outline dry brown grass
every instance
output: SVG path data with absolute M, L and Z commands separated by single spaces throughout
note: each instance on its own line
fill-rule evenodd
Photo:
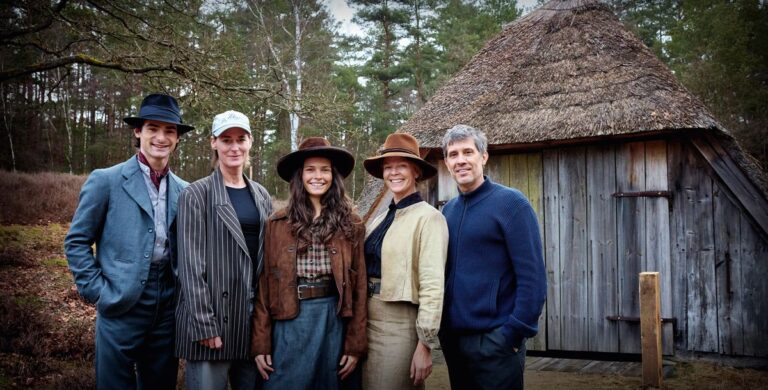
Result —
M 66 225 L 51 224 L 42 226 L 26 226 L 22 225 L 0 226 L 0 291 L 4 291 L 0 298 L 0 388 L 94 388 L 92 362 L 94 350 L 93 340 L 95 309 L 81 300 L 76 291 L 63 254 L 62 243 L 67 230 Z
M 21 224 L 26 225 L 70 222 L 77 205 L 80 189 L 87 177 L 60 173 L 49 172 L 37 173 L 16 173 L 0 170 L 0 223 L 5 225 L 10 224 Z

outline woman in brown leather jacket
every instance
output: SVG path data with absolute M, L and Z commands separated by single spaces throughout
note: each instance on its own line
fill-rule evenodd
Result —
M 265 264 L 259 280 L 259 290 L 254 314 L 252 348 L 260 374 L 265 380 L 264 389 L 340 388 L 343 380 L 351 374 L 367 350 L 366 329 L 367 312 L 366 303 L 367 286 L 363 244 L 365 229 L 359 217 L 353 213 L 351 200 L 345 195 L 343 180 L 354 168 L 354 157 L 345 149 L 334 147 L 324 138 L 313 137 L 302 142 L 298 150 L 282 157 L 276 166 L 279 176 L 290 183 L 291 196 L 287 207 L 275 213 L 268 220 L 265 241 Z

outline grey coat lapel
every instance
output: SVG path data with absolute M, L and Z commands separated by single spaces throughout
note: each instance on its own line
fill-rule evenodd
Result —
M 223 176 L 218 168 L 215 169 L 212 184 L 212 201 L 216 208 L 217 215 L 223 222 L 242 250 L 249 256 L 249 253 L 245 239 L 238 219 L 227 193 L 224 183 Z
M 125 179 L 123 183 L 123 188 L 129 195 L 149 216 L 153 218 L 154 211 L 153 210 L 144 178 L 140 169 L 138 159 L 134 156 L 126 162 L 126 163 L 122 170 L 122 174 Z

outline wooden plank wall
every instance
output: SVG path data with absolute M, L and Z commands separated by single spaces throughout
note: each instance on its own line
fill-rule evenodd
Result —
M 670 174 L 673 178 L 674 201 L 672 218 L 675 222 L 671 230 L 672 240 L 675 244 L 673 260 L 684 260 L 677 264 L 673 263 L 677 284 L 676 293 L 683 293 L 677 299 L 685 297 L 683 302 L 674 302 L 682 305 L 675 308 L 678 321 L 685 320 L 683 324 L 685 349 L 706 352 L 718 352 L 718 323 L 716 290 L 713 198 L 713 181 L 702 160 L 688 144 L 670 146 Z
M 644 272 L 659 272 L 661 311 L 661 318 L 672 318 L 672 275 L 670 259 L 671 246 L 669 224 L 669 199 L 665 197 L 651 197 L 646 199 L 646 253 L 645 262 L 642 267 Z M 646 166 L 645 191 L 668 191 L 667 141 L 651 141 L 645 143 L 645 162 Z M 662 353 L 667 354 L 672 354 L 674 349 L 673 325 L 669 322 L 662 325 Z
M 604 146 L 592 146 L 587 149 L 587 164 L 586 175 L 588 203 L 587 208 L 587 220 L 589 249 L 587 263 L 590 270 L 589 287 L 588 350 L 600 352 L 618 352 L 619 342 L 619 326 L 614 322 L 608 321 L 605 317 L 619 314 L 619 289 L 617 263 L 617 210 L 613 194 L 616 190 L 616 154 L 614 145 Z
M 529 153 L 527 154 L 499 155 L 490 156 L 485 170 L 487 175 L 494 181 L 520 190 L 529 200 L 536 214 L 539 222 L 542 244 L 544 243 L 543 220 L 544 222 L 543 207 L 542 153 Z M 546 306 L 539 318 L 539 332 L 537 336 L 527 341 L 526 347 L 530 350 L 547 350 L 546 339 Z
M 768 339 L 762 333 L 768 321 L 768 283 L 764 280 L 768 272 L 768 238 L 739 204 L 737 198 L 724 184 L 693 145 L 686 141 L 670 142 L 668 153 L 670 164 L 670 182 L 680 197 L 674 201 L 670 231 L 673 237 L 672 262 L 676 293 L 681 295 L 673 304 L 676 314 L 684 319 L 683 333 L 677 347 L 691 351 L 714 352 L 730 355 L 756 356 L 763 357 L 768 356 Z
M 587 260 L 586 221 L 586 148 L 567 148 L 559 151 L 559 175 L 560 215 L 559 226 L 560 234 L 559 247 L 561 263 L 561 317 L 562 349 L 567 350 L 588 350 L 589 343 L 587 318 L 589 311 L 589 269 Z
M 638 291 L 639 275 L 645 262 L 645 252 L 646 232 L 645 228 L 646 212 L 646 197 L 625 197 L 617 198 L 618 212 L 617 234 L 618 242 L 619 308 L 619 315 L 630 317 L 639 317 L 639 296 Z M 618 146 L 616 163 L 617 167 L 616 190 L 620 192 L 633 192 L 645 190 L 645 143 L 640 142 L 622 144 Z M 628 353 L 640 353 L 641 349 L 639 324 L 631 322 L 618 322 L 619 330 L 619 352 Z
M 438 194 L 437 196 L 438 204 L 443 204 L 458 195 L 458 188 L 443 160 L 442 159 L 432 163 L 438 168 L 437 181 L 437 190 Z
M 761 334 L 768 321 L 768 239 L 688 140 L 666 140 L 544 149 L 541 153 L 492 155 L 485 170 L 493 180 L 519 189 L 526 194 L 537 213 L 542 231 L 548 286 L 547 302 L 539 324 L 540 334 L 528 344 L 529 349 L 640 353 L 639 324 L 605 320 L 610 315 L 639 316 L 638 273 L 644 271 L 660 271 L 662 318 L 676 318 L 676 334 L 671 323 L 663 324 L 663 346 L 665 355 L 675 353 L 673 349 L 750 356 L 768 356 L 768 339 Z M 437 188 L 439 200 L 447 200 L 457 194 L 456 186 L 442 163 L 438 161 L 440 176 Z M 666 191 L 672 192 L 672 197 L 612 197 L 615 191 Z
M 559 167 L 559 158 L 557 149 L 548 149 L 543 151 L 543 183 L 544 217 L 543 223 L 545 260 L 547 276 L 547 291 L 546 312 L 547 324 L 546 329 L 548 349 L 559 350 L 563 349 L 560 314 L 562 305 L 561 300 L 561 278 L 560 235 L 560 195 L 558 175 Z
M 734 261 L 740 259 L 741 243 L 741 217 L 738 208 L 728 200 L 726 195 L 720 187 L 716 185 L 714 189 L 713 199 L 714 207 L 714 220 L 723 222 L 715 232 L 716 249 L 715 254 L 715 263 L 718 315 L 719 350 L 727 354 L 735 354 L 742 355 L 744 351 L 744 333 L 741 315 L 743 308 L 742 301 L 743 289 L 741 284 L 742 278 L 741 261 Z
M 743 216 L 740 221 L 741 235 L 741 290 L 741 321 L 743 325 L 744 349 L 744 355 L 764 357 L 768 356 L 768 339 L 763 332 L 768 321 L 768 283 L 765 278 L 768 273 L 768 240 L 758 232 L 762 231 L 752 222 Z M 732 273 L 732 277 L 738 277 Z

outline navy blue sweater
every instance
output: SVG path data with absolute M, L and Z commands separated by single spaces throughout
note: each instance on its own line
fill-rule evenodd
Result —
M 546 277 L 539 229 L 535 213 L 529 202 L 520 191 L 494 183 L 486 176 L 483 184 L 474 191 L 460 195 L 447 203 L 442 210 L 448 225 L 450 237 L 446 267 L 446 283 L 442 327 L 446 331 L 465 333 L 486 332 L 500 326 L 509 346 L 519 348 L 524 338 L 533 337 L 538 331 L 537 322 L 546 297 Z

